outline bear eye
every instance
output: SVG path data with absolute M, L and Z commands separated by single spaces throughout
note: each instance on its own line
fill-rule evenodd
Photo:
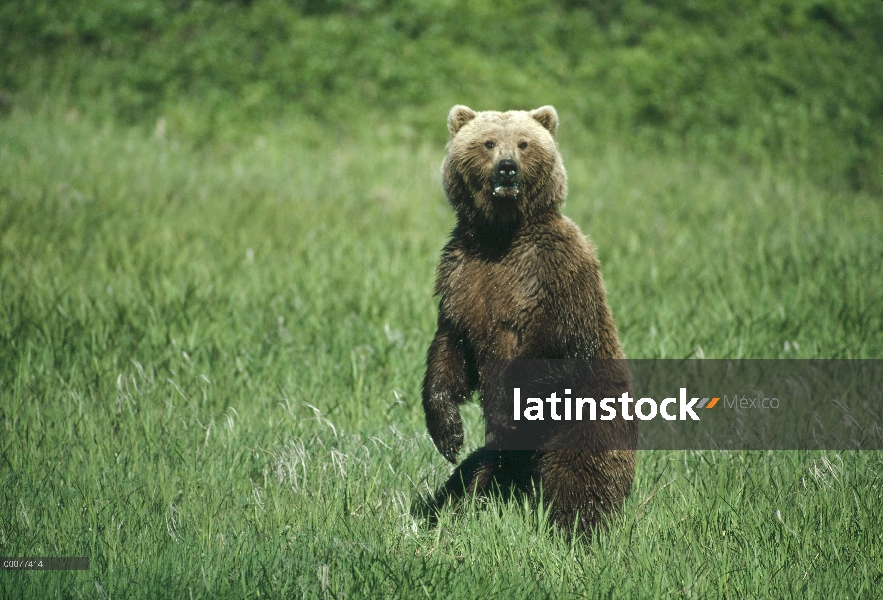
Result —
M 528 143 L 523 141 L 518 144 L 518 148 L 522 150 L 526 149 L 528 145 Z
M 487 140 L 484 144 L 487 149 L 493 149 L 496 145 L 494 141 Z

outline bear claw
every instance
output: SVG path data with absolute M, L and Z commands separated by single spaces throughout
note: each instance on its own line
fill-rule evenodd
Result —
M 463 440 L 462 428 L 458 431 L 452 432 L 447 435 L 440 436 L 435 442 L 437 448 L 444 458 L 453 464 L 457 464 L 457 457 L 462 446 Z
M 456 465 L 458 461 L 457 458 L 459 453 L 460 447 L 459 443 L 456 445 L 451 445 L 443 449 L 439 449 L 444 458 L 450 462 Z

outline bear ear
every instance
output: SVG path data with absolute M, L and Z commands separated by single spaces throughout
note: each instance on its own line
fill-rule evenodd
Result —
M 467 123 L 477 116 L 476 112 L 464 105 L 455 105 L 450 111 L 447 120 L 448 128 L 452 137 Z
M 554 107 L 550 105 L 546 105 L 534 110 L 528 114 L 542 125 L 554 136 L 556 132 L 558 124 L 558 116 Z

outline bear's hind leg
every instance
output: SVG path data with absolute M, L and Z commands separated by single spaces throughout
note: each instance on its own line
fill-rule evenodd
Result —
M 487 495 L 493 487 L 498 460 L 497 453 L 484 448 L 479 448 L 471 454 L 459 464 L 443 487 L 435 494 L 434 503 L 439 510 L 446 503 L 458 504 L 463 499 L 474 495 L 478 497 Z
M 499 453 L 480 448 L 472 453 L 458 465 L 446 483 L 430 498 L 421 499 L 415 507 L 414 513 L 418 516 L 425 518 L 431 526 L 436 526 L 438 515 L 446 504 L 456 505 L 474 494 L 477 497 L 487 496 L 494 487 L 495 475 Z
M 558 450 L 537 453 L 533 470 L 541 482 L 544 503 L 549 509 L 549 519 L 569 535 L 575 531 L 590 538 L 594 528 L 604 525 L 606 516 L 620 509 L 624 500 L 629 493 L 635 468 L 635 452 L 631 450 L 607 450 L 601 451 L 579 450 Z
M 418 512 L 434 525 L 437 521 L 437 515 L 446 504 L 456 505 L 470 497 L 487 497 L 493 494 L 499 494 L 502 499 L 507 500 L 514 494 L 530 493 L 532 486 L 530 474 L 531 451 L 505 451 L 493 450 L 483 447 L 470 454 L 454 471 L 444 486 L 438 490 L 432 499 L 423 503 Z

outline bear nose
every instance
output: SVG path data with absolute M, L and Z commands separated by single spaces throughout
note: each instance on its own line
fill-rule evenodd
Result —
M 497 173 L 499 178 L 504 181 L 514 181 L 518 174 L 518 165 L 513 159 L 502 159 L 497 166 Z

